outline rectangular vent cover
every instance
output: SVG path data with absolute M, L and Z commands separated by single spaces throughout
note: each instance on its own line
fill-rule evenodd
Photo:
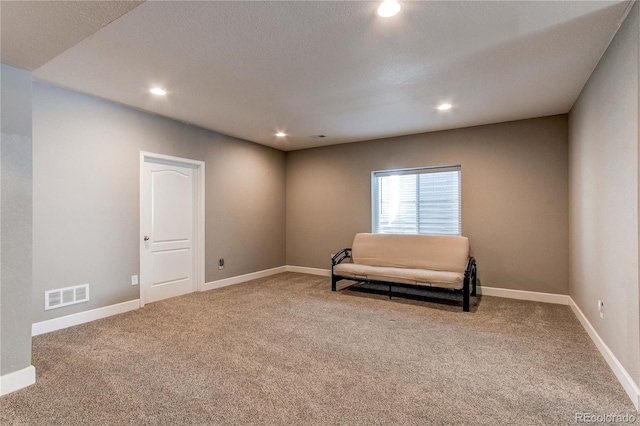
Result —
M 45 310 L 57 308 L 70 305 L 89 301 L 89 283 L 81 285 L 46 291 L 45 294 Z

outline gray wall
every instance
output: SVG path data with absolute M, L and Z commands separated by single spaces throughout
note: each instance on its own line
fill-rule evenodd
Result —
M 0 369 L 0 376 L 28 367 L 31 363 L 31 319 L 30 315 L 32 272 L 32 145 L 31 106 L 32 99 L 31 80 L 31 73 L 1 64 L 1 103 L 0 182 Z
M 570 294 L 604 341 L 636 382 L 640 384 L 640 365 L 638 269 L 638 140 L 639 18 L 639 5 L 636 3 L 583 90 L 569 117 L 570 165 Z M 604 301 L 604 319 L 600 319 L 597 307 L 598 298 Z
M 285 265 L 285 154 L 280 151 L 240 140 L 80 94 L 34 82 L 33 115 L 33 231 L 34 235 L 33 322 L 139 298 L 139 287 L 131 287 L 131 275 L 139 273 L 139 160 L 140 150 L 206 161 L 206 282 Z M 44 312 L 44 291 L 84 283 L 91 284 L 91 302 Z M 218 271 L 217 259 L 225 257 L 225 270 Z
M 400 168 L 462 164 L 462 234 L 470 238 L 473 253 L 477 259 L 481 283 L 486 286 L 564 294 L 568 294 L 568 203 L 567 116 L 562 115 L 543 118 L 327 147 L 287 153 L 287 264 L 292 265 L 330 269 L 330 254 L 350 245 L 356 232 L 371 232 L 371 171 Z

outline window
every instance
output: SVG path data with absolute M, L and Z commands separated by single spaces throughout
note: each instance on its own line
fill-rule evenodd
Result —
M 372 220 L 374 233 L 420 234 L 461 235 L 461 186 L 460 182 L 461 170 L 460 166 L 392 170 L 372 172 Z

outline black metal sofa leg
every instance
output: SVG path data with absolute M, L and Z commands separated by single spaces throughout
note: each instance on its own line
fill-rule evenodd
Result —
M 477 278 L 474 274 L 474 277 L 472 281 L 472 288 L 471 296 L 474 296 L 474 298 L 477 294 Z
M 332 291 L 334 292 L 336 291 L 336 287 L 337 281 L 336 276 L 332 275 Z
M 469 278 L 465 278 L 464 282 L 463 293 L 463 311 L 465 312 L 469 312 L 470 310 L 470 288 Z

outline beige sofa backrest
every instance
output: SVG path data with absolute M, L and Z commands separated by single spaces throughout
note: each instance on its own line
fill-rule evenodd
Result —
M 357 233 L 352 246 L 352 263 L 374 266 L 422 269 L 463 273 L 469 256 L 469 243 L 467 237 L 453 236 L 381 234 Z

